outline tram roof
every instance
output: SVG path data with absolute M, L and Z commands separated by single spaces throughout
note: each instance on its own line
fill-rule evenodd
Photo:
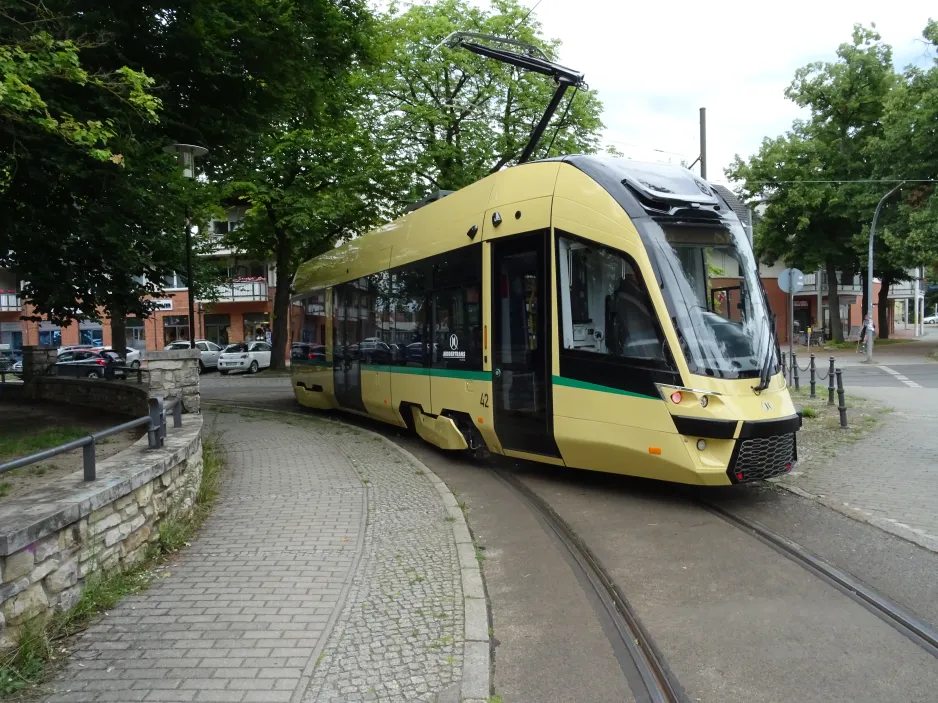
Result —
M 681 203 L 707 208 L 725 204 L 725 200 L 708 184 L 684 167 L 593 155 L 571 155 L 527 163 L 502 170 L 452 193 L 441 193 L 395 220 L 347 242 L 299 267 L 294 284 L 296 292 L 304 292 L 314 287 L 329 286 L 391 268 L 480 241 L 485 212 L 506 204 L 552 197 L 558 172 L 565 162 L 583 172 L 613 194 L 630 216 L 647 216 L 648 204 L 663 203 L 669 206 Z M 478 228 L 475 237 L 468 236 L 473 225 Z

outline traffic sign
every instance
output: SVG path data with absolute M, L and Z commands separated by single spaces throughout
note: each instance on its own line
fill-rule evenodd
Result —
M 802 290 L 804 286 L 804 273 L 796 268 L 790 268 L 782 271 L 778 277 L 778 284 L 780 289 L 786 293 L 796 294 Z

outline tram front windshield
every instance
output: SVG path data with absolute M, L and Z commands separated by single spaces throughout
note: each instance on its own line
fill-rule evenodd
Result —
M 722 218 L 718 223 L 694 224 L 650 220 L 643 223 L 651 238 L 662 281 L 662 290 L 691 373 L 722 378 L 758 378 L 768 354 L 775 354 L 765 302 L 751 246 L 740 224 L 732 218 Z

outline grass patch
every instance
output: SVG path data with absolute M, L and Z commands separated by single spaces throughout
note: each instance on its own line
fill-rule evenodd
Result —
M 14 435 L 0 435 L 0 459 L 17 458 L 48 449 L 89 435 L 89 430 L 76 426 L 64 425 L 59 427 L 47 428 L 25 433 L 20 430 Z
M 504 703 L 503 698 L 498 694 L 493 694 L 486 699 L 486 703 Z
M 856 347 L 856 342 L 846 341 L 842 342 L 830 341 L 825 343 L 823 347 L 824 349 L 841 350 L 851 349 Z
M 203 470 L 202 479 L 193 508 L 188 517 L 178 519 L 169 514 L 160 523 L 158 541 L 148 549 L 144 558 L 136 565 L 124 571 L 100 572 L 88 578 L 81 596 L 72 608 L 44 622 L 36 619 L 25 624 L 20 631 L 16 646 L 0 658 L 0 696 L 14 696 L 36 686 L 48 677 L 56 663 L 57 653 L 64 657 L 65 650 L 60 641 L 86 628 L 96 616 L 114 607 L 124 596 L 144 590 L 149 586 L 162 559 L 185 546 L 208 515 L 219 491 L 220 473 L 224 465 L 224 460 L 216 437 L 203 437 Z
M 7 481 L 2 481 L 4 482 L 0 482 L 0 498 L 6 497 L 9 493 L 10 489 L 12 488 L 12 484 Z
M 818 388 L 816 398 L 810 398 L 810 388 L 804 387 L 797 391 L 789 389 L 794 403 L 801 411 L 805 420 L 797 437 L 799 460 L 799 471 L 809 470 L 814 466 L 822 465 L 835 455 L 838 449 L 845 445 L 859 441 L 878 425 L 891 410 L 878 402 L 852 395 L 847 391 L 846 400 L 848 429 L 841 428 L 836 398 L 833 406 L 827 404 L 827 389 Z
M 450 515 L 446 515 L 444 518 L 445 521 L 450 522 L 454 522 L 456 518 L 454 516 Z

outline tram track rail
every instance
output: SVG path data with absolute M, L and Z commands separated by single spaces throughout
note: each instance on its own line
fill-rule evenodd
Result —
M 558 541 L 567 551 L 573 562 L 594 590 L 641 680 L 643 691 L 632 690 L 638 702 L 650 701 L 656 703 L 685 703 L 687 699 L 679 683 L 667 666 L 662 654 L 642 624 L 621 588 L 617 585 L 596 555 L 549 504 L 516 476 L 502 468 L 490 464 L 490 468 L 497 477 L 514 491 L 542 520 Z
M 766 544 L 824 581 L 829 583 L 879 617 L 932 655 L 938 658 L 938 631 L 926 622 L 851 574 L 827 562 L 797 543 L 769 529 L 757 521 L 742 516 L 706 500 L 692 499 L 696 504 L 722 520 Z

